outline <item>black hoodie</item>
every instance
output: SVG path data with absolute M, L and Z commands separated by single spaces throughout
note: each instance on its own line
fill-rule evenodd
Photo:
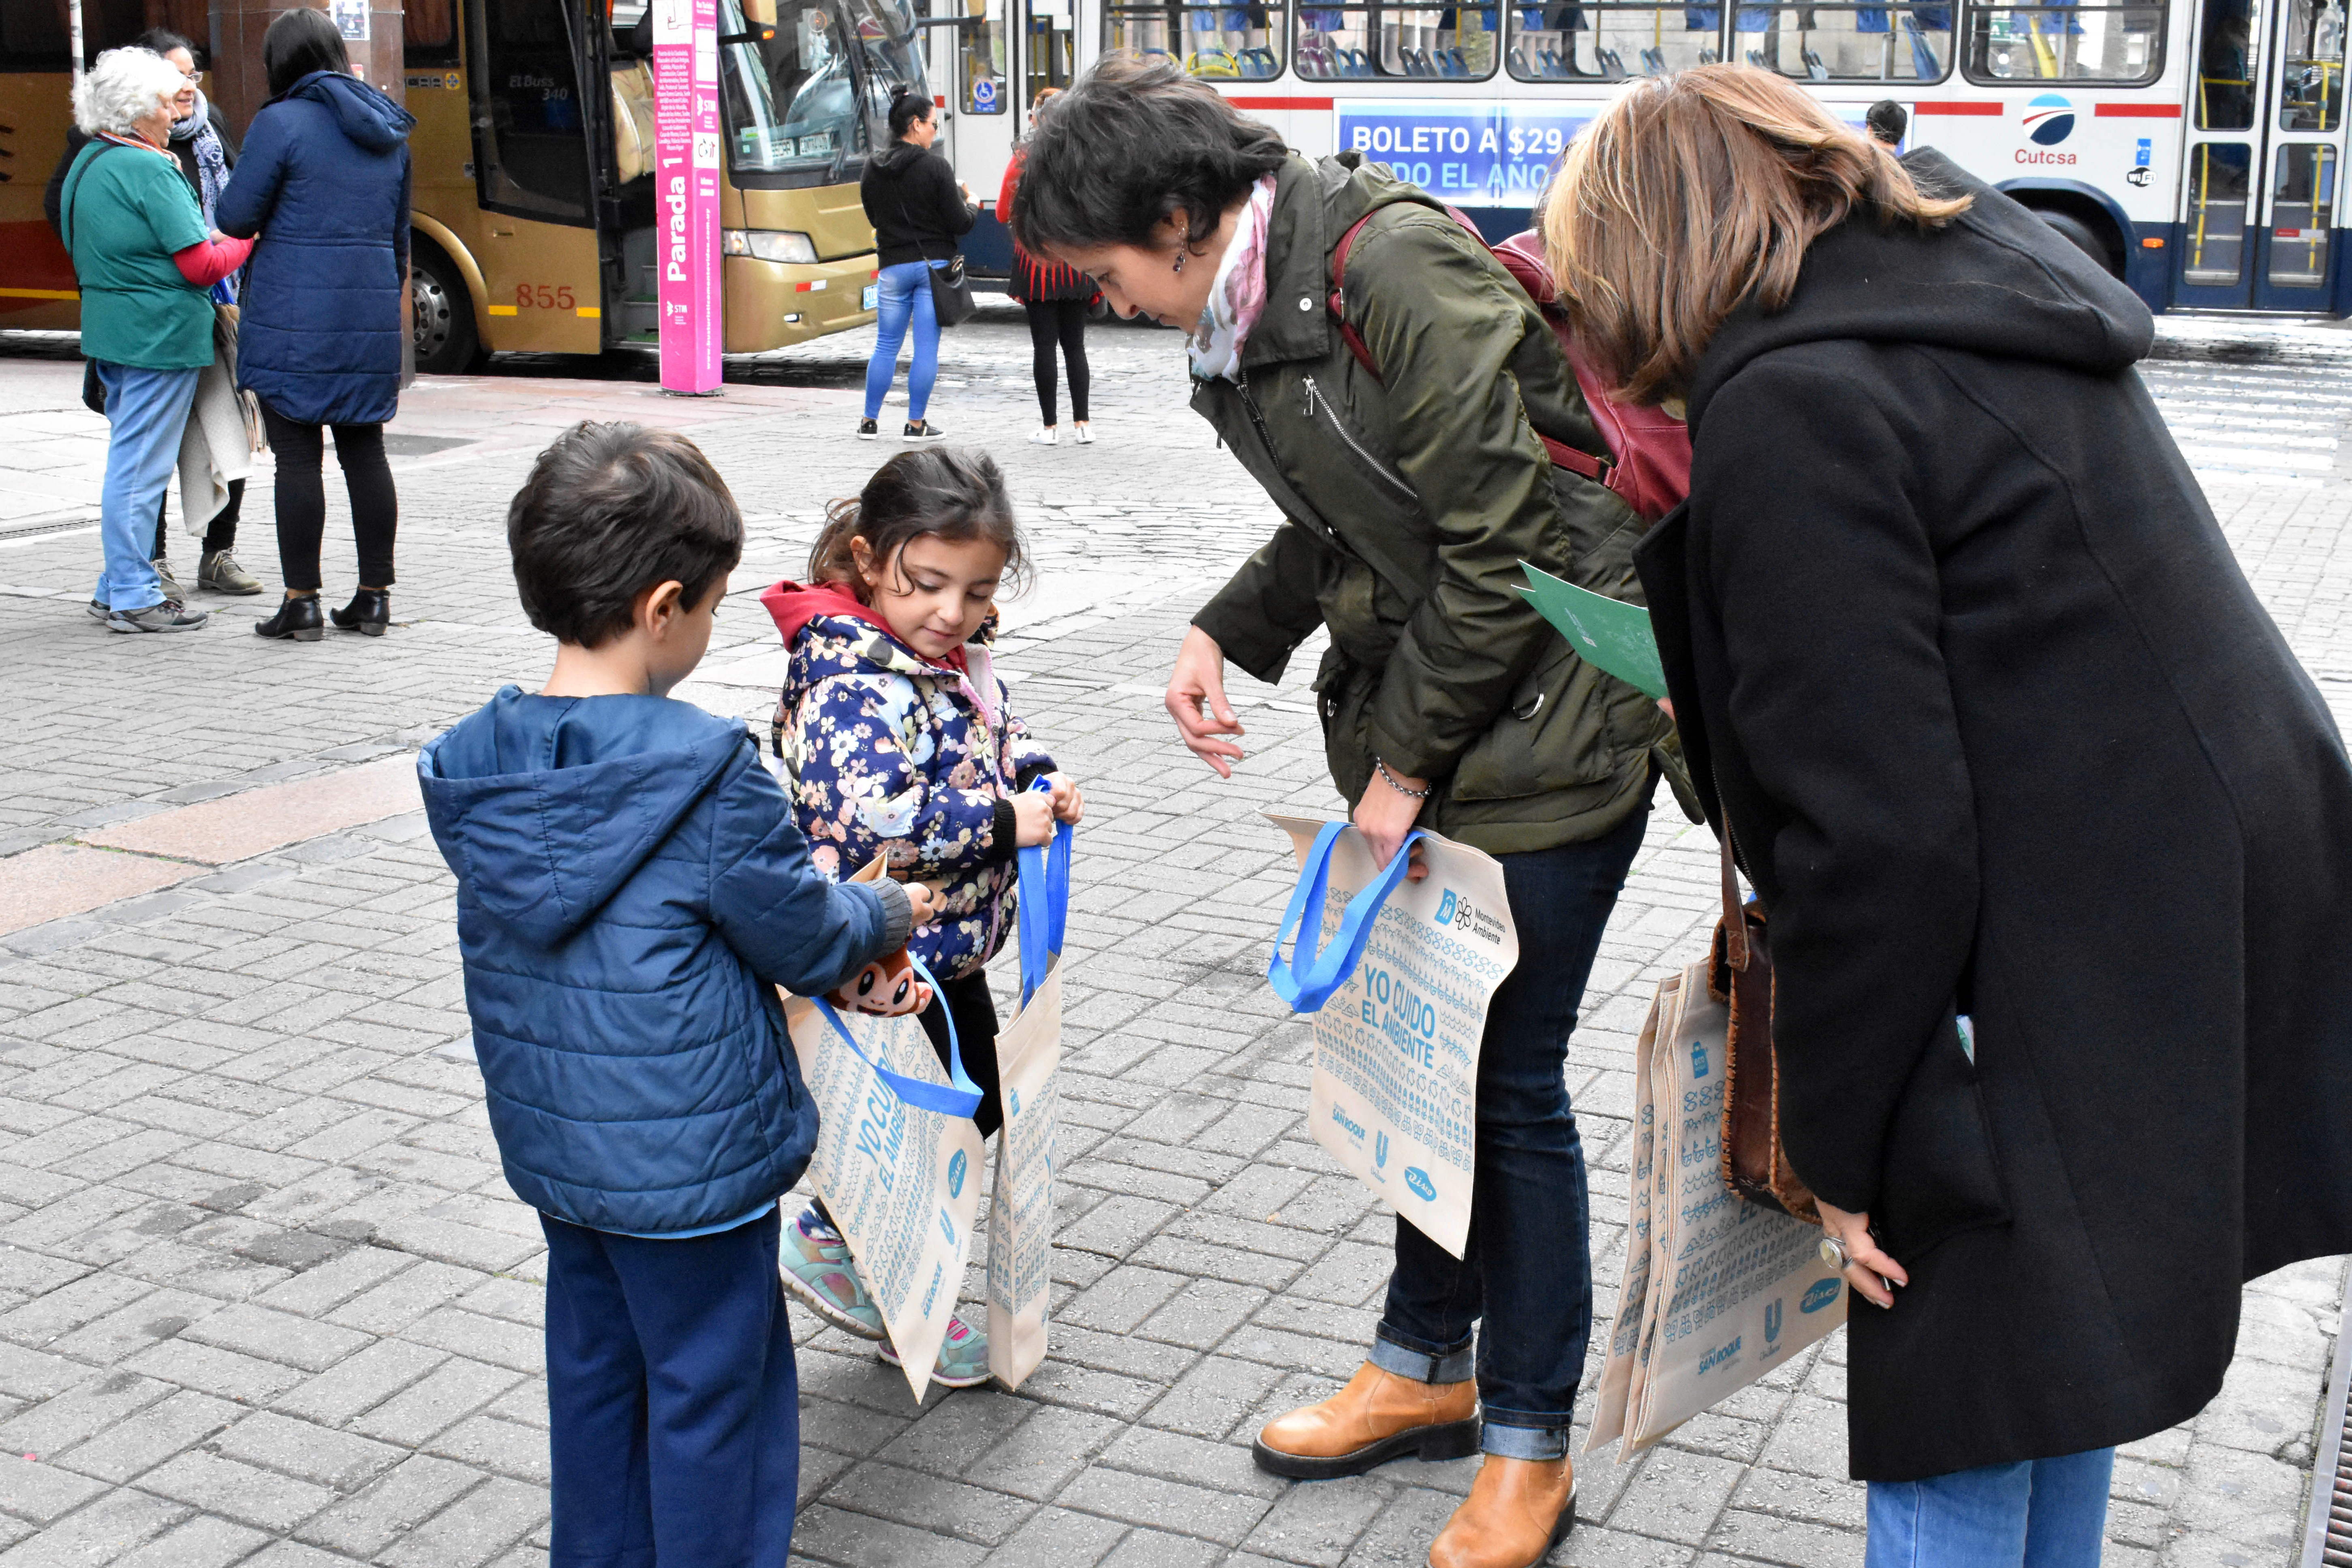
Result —
M 2326 707 L 2251 590 L 2137 372 L 2153 328 L 2141 302 L 2033 215 L 1930 152 L 1906 161 L 1929 187 L 1973 195 L 1973 208 L 1938 234 L 1857 215 L 1814 244 L 1787 308 L 1738 310 L 1703 355 L 1689 398 L 1695 452 L 1690 502 L 1654 528 L 1636 553 L 1691 768 L 1769 911 L 1781 1130 L 1794 1167 L 1825 1202 L 1868 1216 L 1911 1280 L 1888 1311 L 1853 1300 L 1849 1420 L 1853 1474 L 1893 1481 L 2109 1447 L 2186 1420 L 2217 1391 L 2234 1349 L 2241 1281 L 2299 1260 L 2352 1250 L 2352 768 Z M 1973 1017 L 1974 1057 L 1959 1046 L 1959 1014 Z
M 876 231 L 878 265 L 885 267 L 919 260 L 945 261 L 956 254 L 956 239 L 975 226 L 979 208 L 963 200 L 951 165 L 936 152 L 899 140 L 870 159 L 860 183 L 862 205 Z

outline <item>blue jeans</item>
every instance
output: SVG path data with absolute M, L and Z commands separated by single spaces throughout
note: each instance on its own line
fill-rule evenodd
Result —
M 914 351 L 908 376 L 909 422 L 922 421 L 937 375 L 940 329 L 929 280 L 929 271 L 947 266 L 946 261 L 918 261 L 881 268 L 877 287 L 877 340 L 866 374 L 865 418 L 877 419 L 896 375 L 897 357 L 911 319 L 914 330 Z
M 110 433 L 101 494 L 101 540 L 105 563 L 92 598 L 114 611 L 135 611 L 159 604 L 163 597 L 151 557 L 160 511 L 184 435 L 201 370 L 150 370 L 100 361 L 92 362 L 104 390 Z
M 2112 1448 L 2041 1460 L 1990 1466 L 1911 1482 L 1868 1482 L 1866 1568 L 2095 1568 L 2100 1562 L 2114 1458 Z
M 1497 855 L 1520 945 L 1518 963 L 1491 999 L 1478 1064 L 1473 1214 L 1464 1258 L 1457 1260 L 1402 1218 L 1397 1222 L 1394 1268 L 1370 1360 L 1387 1371 L 1424 1382 L 1459 1382 L 1475 1375 L 1483 1410 L 1483 1449 L 1508 1458 L 1549 1459 L 1564 1457 L 1592 1318 L 1587 1172 L 1564 1075 L 1568 1042 L 1600 941 L 1646 825 L 1646 805 L 1602 838 L 1539 852 Z
M 773 1209 L 755 1221 L 725 1231 L 675 1241 L 634 1238 L 580 1228 L 541 1214 L 547 1242 L 546 1352 L 552 1481 L 551 1568 L 653 1568 L 656 1562 L 708 1568 L 781 1568 L 789 1554 L 800 1467 L 796 1363 L 778 1273 L 779 1217 Z

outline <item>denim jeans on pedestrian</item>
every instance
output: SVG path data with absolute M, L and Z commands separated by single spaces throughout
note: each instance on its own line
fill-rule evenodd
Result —
M 1497 856 L 1520 946 L 1518 962 L 1491 999 L 1478 1064 L 1472 1218 L 1463 1259 L 1457 1260 L 1402 1218 L 1397 1221 L 1394 1268 L 1370 1360 L 1391 1373 L 1425 1382 L 1455 1383 L 1475 1375 L 1483 1410 L 1483 1449 L 1507 1458 L 1553 1459 L 1564 1456 L 1592 1316 L 1586 1166 L 1565 1082 L 1566 1050 L 1598 946 L 1646 825 L 1646 805 L 1602 838 L 1543 851 Z
M 201 370 L 152 370 L 93 361 L 104 391 L 110 434 L 101 495 L 101 538 L 105 563 L 92 598 L 113 611 L 128 612 L 149 608 L 163 601 L 160 580 L 150 557 L 158 515 L 181 445 Z
M 865 418 L 878 420 L 884 399 L 895 380 L 898 354 L 911 321 L 914 332 L 913 360 L 908 373 L 908 421 L 922 421 L 937 375 L 940 329 L 929 280 L 929 271 L 947 266 L 947 261 L 918 261 L 881 268 L 877 279 L 877 341 L 866 372 Z
M 2096 1568 L 2101 1557 L 2114 1458 L 2112 1448 L 2041 1460 L 1990 1466 L 1909 1482 L 1868 1482 L 1866 1568 Z

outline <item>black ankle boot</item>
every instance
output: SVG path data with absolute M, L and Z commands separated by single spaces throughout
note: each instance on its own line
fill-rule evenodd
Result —
M 254 630 L 257 636 L 316 643 L 323 637 L 324 622 L 316 596 L 286 598 L 276 614 L 255 624 Z
M 371 636 L 382 636 L 389 624 L 389 591 L 360 588 L 347 607 L 328 612 L 334 625 L 341 630 L 355 630 Z

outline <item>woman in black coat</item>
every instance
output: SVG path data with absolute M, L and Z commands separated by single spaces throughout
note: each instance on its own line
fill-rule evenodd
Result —
M 2023 209 L 1927 152 L 1899 163 L 1769 72 L 1716 66 L 1633 87 L 1573 148 L 1549 204 L 1545 236 L 1589 348 L 1638 401 L 1685 404 L 1696 452 L 1689 503 L 1654 528 L 1637 553 L 1688 761 L 1769 913 L 1784 1142 L 1851 1266 L 1850 1462 L 1871 1485 L 1872 1561 L 2096 1563 L 2112 1448 L 2193 1416 L 2218 1391 L 2234 1350 L 2242 1282 L 2299 1260 L 2352 1250 L 2352 766 L 2322 697 L 2256 600 L 2133 366 L 2153 337 L 2139 300 Z

